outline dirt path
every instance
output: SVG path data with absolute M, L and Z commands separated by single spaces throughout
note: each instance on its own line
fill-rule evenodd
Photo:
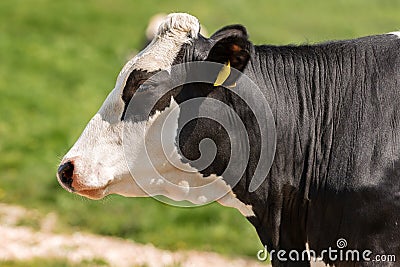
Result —
M 151 245 L 144 245 L 121 239 L 112 237 L 108 237 L 78 232 L 71 235 L 54 233 L 52 229 L 57 219 L 54 214 L 50 214 L 41 221 L 40 230 L 36 230 L 32 228 L 23 226 L 17 226 L 21 220 L 30 216 L 34 216 L 34 212 L 27 210 L 22 207 L 0 204 L 0 266 L 2 261 L 9 260 L 29 260 L 36 257 L 49 259 L 50 258 L 66 259 L 73 263 L 79 263 L 83 261 L 101 260 L 106 262 L 111 266 L 125 267 L 138 266 L 147 266 L 151 267 L 168 266 L 194 266 L 198 267 L 207 266 L 227 266 L 240 267 L 244 266 L 253 267 L 268 267 L 269 265 L 253 260 L 239 258 L 233 259 L 209 252 L 187 251 L 174 252 L 158 249 Z

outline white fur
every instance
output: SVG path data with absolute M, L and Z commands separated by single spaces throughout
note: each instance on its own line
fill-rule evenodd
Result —
M 400 39 L 400 31 L 395 31 L 397 32 L 391 32 L 387 34 L 390 34 L 395 35 L 399 37 Z
M 125 65 L 118 76 L 115 89 L 111 92 L 98 112 L 89 123 L 78 140 L 64 158 L 62 162 L 73 161 L 75 175 L 72 185 L 77 193 L 95 199 L 101 198 L 109 194 L 118 194 L 131 197 L 163 195 L 177 201 L 186 200 L 196 204 L 203 204 L 217 199 L 223 205 L 237 208 L 245 217 L 254 215 L 251 207 L 247 206 L 236 198 L 231 189 L 222 178 L 215 175 L 205 177 L 189 165 L 182 162 L 176 148 L 175 139 L 177 132 L 179 112 L 179 105 L 172 99 L 169 107 L 162 112 L 157 112 L 147 121 L 133 123 L 120 120 L 124 107 L 124 103 L 121 98 L 123 88 L 130 73 L 135 69 L 151 71 L 170 68 L 182 45 L 191 42 L 199 34 L 199 21 L 194 17 L 187 14 L 172 14 L 160 25 L 156 38 L 140 53 Z M 128 140 L 123 140 L 124 135 L 129 136 Z M 131 175 L 127 163 L 132 167 Z M 149 155 L 150 162 L 145 155 Z

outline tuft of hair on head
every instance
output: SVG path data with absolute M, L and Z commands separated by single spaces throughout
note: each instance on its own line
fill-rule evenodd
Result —
M 160 25 L 157 33 L 156 38 L 161 38 L 170 37 L 172 38 L 187 39 L 183 42 L 190 42 L 191 39 L 196 39 L 200 31 L 200 25 L 199 20 L 195 17 L 189 14 L 185 13 L 170 13 Z
M 163 22 L 167 16 L 167 14 L 162 13 L 158 13 L 154 15 L 149 19 L 148 25 L 145 32 L 146 37 L 149 42 L 157 35 L 158 29 L 159 27 Z

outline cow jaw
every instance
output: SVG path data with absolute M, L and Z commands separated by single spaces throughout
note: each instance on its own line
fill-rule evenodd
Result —
M 124 136 L 124 146 L 126 158 L 130 159 L 128 164 L 135 181 L 146 192 L 148 196 L 154 196 L 161 195 L 176 201 L 188 201 L 196 205 L 201 205 L 216 201 L 223 205 L 236 208 L 245 216 L 250 216 L 254 215 L 251 207 L 246 205 L 237 199 L 232 191 L 231 187 L 221 177 L 213 174 L 205 178 L 199 171 L 188 164 L 183 162 L 177 148 L 178 120 L 180 113 L 180 108 L 172 97 L 170 105 L 164 111 L 156 113 L 146 124 L 142 123 L 133 124 L 128 126 Z M 139 138 L 138 130 L 145 132 L 145 138 Z
M 111 124 L 101 118 L 101 114 L 96 114 L 72 149 L 68 152 L 63 161 L 73 161 L 75 168 L 75 178 L 73 183 L 74 193 L 93 199 L 100 199 L 110 194 L 117 194 L 129 197 L 148 196 L 164 196 L 176 201 L 185 200 L 197 205 L 206 204 L 216 200 L 222 205 L 236 208 L 245 216 L 253 216 L 251 208 L 237 199 L 231 189 L 221 177 L 213 174 L 205 178 L 200 172 L 189 165 L 182 162 L 175 142 L 178 128 L 179 108 L 178 104 L 172 99 L 169 107 L 162 111 L 157 111 L 148 121 L 144 121 L 132 123 L 128 122 L 121 122 L 117 124 Z M 109 155 L 114 155 L 111 161 Z M 129 163 L 124 159 L 129 158 Z

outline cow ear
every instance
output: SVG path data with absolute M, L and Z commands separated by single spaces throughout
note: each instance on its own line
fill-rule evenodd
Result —
M 215 62 L 223 64 L 227 64 L 229 62 L 230 66 L 240 71 L 243 71 L 247 64 L 250 58 L 250 52 L 251 44 L 248 38 L 247 30 L 244 26 L 240 25 L 231 25 L 222 28 L 213 34 L 210 39 L 213 44 L 208 54 L 207 61 Z
M 250 58 L 250 48 L 251 44 L 246 38 L 235 36 L 231 36 L 222 39 L 216 42 L 211 49 L 206 60 L 209 61 L 224 64 L 217 77 L 216 78 L 214 85 L 217 86 L 224 84 L 230 86 L 234 85 L 239 76 L 237 72 L 231 73 L 230 68 L 234 68 L 242 72 L 245 68 Z
M 238 24 L 236 25 L 232 25 L 226 26 L 220 29 L 213 34 L 210 38 L 211 39 L 215 41 L 218 41 L 224 38 L 234 36 L 243 38 L 248 39 L 248 36 L 246 28 L 243 26 Z
M 234 36 L 232 37 L 228 37 L 221 40 L 216 43 L 211 49 L 208 55 L 207 60 L 208 61 L 224 64 L 230 63 L 230 66 L 240 71 L 243 71 L 247 64 L 250 58 L 250 43 L 247 39 L 239 37 Z

